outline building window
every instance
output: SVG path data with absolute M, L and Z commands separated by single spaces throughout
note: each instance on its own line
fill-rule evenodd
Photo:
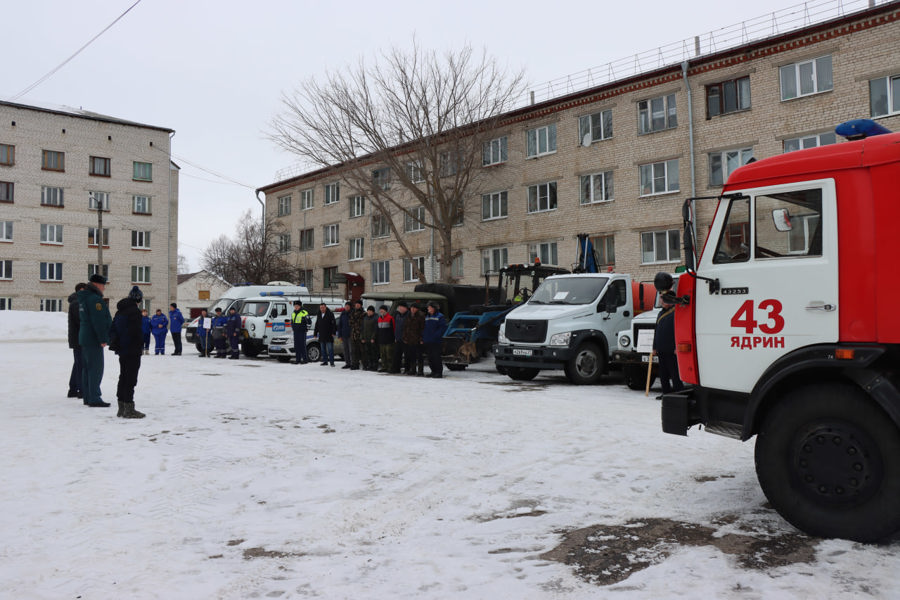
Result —
M 645 134 L 660 131 L 677 127 L 677 115 L 675 94 L 668 95 L 638 102 L 639 120 L 639 134 Z
M 672 230 L 653 231 L 641 233 L 642 264 L 669 262 L 676 262 L 681 260 L 680 233 L 679 229 L 670 229 Z
M 877 117 L 896 114 L 900 113 L 900 75 L 896 75 L 870 80 L 869 84 L 870 96 L 870 111 L 872 117 Z M 2 146 L 0 146 L 0 159 L 2 159 Z
M 721 115 L 750 109 L 751 105 L 750 94 L 750 80 L 749 75 L 741 78 L 726 81 L 706 86 L 707 108 L 707 119 Z
M 613 134 L 612 121 L 612 110 L 608 109 L 603 111 L 589 115 L 579 117 L 579 142 L 584 146 L 589 146 L 594 142 L 611 138 Z
M 360 260 L 364 258 L 364 252 L 365 240 L 363 237 L 349 238 L 349 251 L 348 260 L 352 261 L 356 260 Z
M 0 182 L 0 202 L 5 202 L 10 203 L 14 202 L 14 182 Z
M 606 235 L 602 235 L 591 238 L 597 264 L 598 267 L 609 267 L 615 265 L 615 241 L 613 233 Z
M 508 155 L 508 139 L 506 135 L 483 143 L 483 166 L 488 166 L 501 164 L 507 161 Z
M 314 249 L 314 228 L 310 228 L 299 231 L 299 251 L 308 251 Z
M 9 280 L 13 278 L 12 271 L 12 260 L 0 260 L 0 279 Z
M 339 202 L 340 198 L 340 187 L 339 182 L 334 182 L 324 186 L 325 193 L 325 197 L 324 204 L 327 205 L 333 204 Z
M 45 206 L 49 206 L 64 207 L 64 189 L 59 187 L 45 187 L 42 187 L 41 205 Z
M 310 269 L 300 269 L 298 273 L 298 284 L 305 287 L 310 291 L 314 290 L 313 289 L 313 271 Z
M 558 265 L 557 242 L 546 242 L 541 243 L 529 244 L 529 263 L 535 263 L 538 259 L 542 264 L 549 265 Z
M 291 236 L 289 233 L 277 235 L 275 239 L 276 244 L 276 248 L 279 253 L 286 253 L 290 252 L 291 248 Z
M 91 156 L 89 160 L 89 174 L 95 176 L 110 177 L 111 173 L 111 159 L 109 158 Z
M 640 165 L 640 182 L 641 196 L 646 196 L 671 192 L 675 192 L 679 190 L 679 182 L 678 159 L 673 159 L 666 161 L 642 165 Z
M 277 198 L 278 204 L 277 216 L 279 217 L 286 216 L 291 214 L 291 197 L 292 196 L 288 195 Z
M 581 176 L 581 186 L 580 203 L 584 205 L 590 204 L 607 202 L 613 200 L 613 175 L 612 171 L 604 172 Z
M 148 284 L 150 283 L 150 266 L 131 266 L 131 282 L 137 284 L 137 283 Z
M 390 225 L 387 216 L 381 213 L 373 214 L 372 221 L 372 237 L 377 238 L 388 237 L 390 234 Z
M 63 244 L 63 225 L 49 224 L 40 224 L 40 242 L 47 244 Z
M 451 264 L 451 277 L 458 278 L 462 278 L 464 275 L 464 267 L 463 254 L 460 254 L 454 258 Z
M 102 207 L 103 211 L 110 211 L 110 194 L 107 192 L 92 191 L 88 193 L 89 204 L 88 205 L 89 210 L 98 210 L 98 206 Z
M 356 195 L 351 197 L 350 202 L 350 218 L 360 217 L 365 215 L 365 210 L 366 200 L 365 196 L 360 195 Z
M 389 167 L 386 167 L 378 169 L 372 171 L 372 183 L 374 187 L 383 190 L 389 190 L 391 185 L 391 172 Z
M 424 181 L 424 170 L 420 162 L 416 161 L 406 163 L 406 174 L 411 183 L 420 183 Z
M 377 261 L 372 263 L 372 279 L 373 285 L 387 284 L 390 283 L 390 262 L 386 260 L 382 261 Z
M 63 281 L 62 268 L 62 262 L 53 263 L 55 262 L 40 262 L 40 281 Z
M 67 304 L 65 304 L 63 299 L 47 298 L 42 298 L 40 301 L 40 311 L 45 312 L 64 312 L 67 308 Z
M 733 171 L 739 167 L 747 164 L 753 157 L 753 152 L 752 148 L 742 148 L 744 149 L 731 150 L 712 153 L 709 154 L 709 186 L 722 186 Z
M 556 152 L 556 123 L 526 131 L 526 154 L 527 158 L 531 158 Z
M 508 265 L 508 248 L 504 247 L 498 247 L 496 248 L 490 248 L 482 250 L 482 274 L 495 273 L 500 269 Z
M 486 194 L 482 196 L 482 220 L 484 221 L 508 217 L 508 195 L 507 191 L 503 191 L 490 194 Z
M 94 227 L 88 227 L 88 245 L 90 246 L 97 247 L 98 243 L 98 229 Z M 103 228 L 102 233 L 102 242 L 104 247 L 109 247 L 109 228 Z
M 152 163 L 134 161 L 133 164 L 133 179 L 137 181 L 152 181 Z
M 109 264 L 100 265 L 94 264 L 88 264 L 88 279 L 93 275 L 99 273 L 108 279 L 109 276 Z
M 143 231 L 131 230 L 131 247 L 134 249 L 145 249 L 149 250 L 151 247 L 150 243 L 151 235 L 151 231 Z
M 339 244 L 339 224 L 330 224 L 323 227 L 323 246 L 334 246 Z
M 798 150 L 833 144 L 837 142 L 836 134 L 833 132 L 826 132 L 824 133 L 811 135 L 802 137 L 785 139 L 783 142 L 784 151 L 785 153 Z
M 425 208 L 421 206 L 409 209 L 404 215 L 404 231 L 407 233 L 420 231 L 424 230 L 425 214 Z
M 300 191 L 300 206 L 301 210 L 307 210 L 313 208 L 314 189 L 308 189 Z
M 462 159 L 457 151 L 446 151 L 439 154 L 439 171 L 441 177 L 448 177 L 456 175 L 459 171 L 462 163 Z
M 13 221 L 0 221 L 0 241 L 7 242 L 13 242 Z
M 0 165 L 11 166 L 15 164 L 15 146 L 7 144 L 0 144 Z
M 151 200 L 149 196 L 144 196 L 135 195 L 133 198 L 133 214 L 142 214 L 151 215 Z
M 557 186 L 556 182 L 549 182 L 528 187 L 528 213 L 533 213 L 549 211 L 557 209 Z
M 414 282 L 419 280 L 418 276 L 420 273 L 424 274 L 425 268 L 425 259 L 424 255 L 419 257 L 415 257 L 411 260 L 407 259 L 403 259 L 403 282 Z
M 0 310 L 12 310 L 12 297 L 0 297 Z
M 833 89 L 832 70 L 832 57 L 828 55 L 814 59 L 791 64 L 780 67 L 781 99 L 785 100 L 815 94 Z
M 338 287 L 336 281 L 338 273 L 336 265 L 331 267 L 327 267 L 323 269 L 323 287 L 327 289 Z
M 65 169 L 65 153 L 56 151 L 44 150 L 42 152 L 42 170 L 58 171 L 63 172 Z

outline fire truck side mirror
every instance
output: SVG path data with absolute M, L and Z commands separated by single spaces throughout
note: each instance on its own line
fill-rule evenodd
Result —
M 792 225 L 789 211 L 785 207 L 780 209 L 776 209 L 772 211 L 773 224 L 777 231 L 782 232 L 787 232 L 792 230 Z

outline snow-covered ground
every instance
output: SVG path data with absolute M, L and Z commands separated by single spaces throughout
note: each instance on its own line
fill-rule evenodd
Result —
M 755 557 L 725 553 L 712 543 L 672 544 L 622 581 L 604 587 L 584 580 L 571 566 L 540 556 L 561 544 L 567 531 L 594 525 L 622 526 L 633 520 L 656 518 L 711 528 L 714 541 L 736 534 L 765 540 L 797 533 L 768 508 L 754 478 L 752 445 L 693 431 L 688 438 L 661 434 L 658 401 L 613 382 L 591 387 L 573 387 L 556 375 L 521 384 L 497 374 L 488 362 L 438 380 L 285 364 L 269 360 L 215 360 L 195 355 L 144 357 L 135 400 L 145 420 L 115 418 L 116 356 L 108 353 L 102 394 L 114 407 L 95 410 L 65 396 L 72 355 L 65 342 L 65 314 L 0 311 L 0 358 L 4 367 L 0 416 L 0 598 L 187 598 L 502 598 L 896 598 L 900 595 L 900 542 L 868 546 L 842 541 L 800 540 L 810 551 L 806 561 L 754 568 L 741 566 Z

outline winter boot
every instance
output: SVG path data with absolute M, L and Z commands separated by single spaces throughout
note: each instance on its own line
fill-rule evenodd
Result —
M 119 400 L 118 405 L 118 411 L 116 416 L 120 418 L 124 416 L 125 406 L 125 402 Z
M 134 402 L 125 402 L 124 405 L 123 418 L 131 419 L 135 419 L 144 418 L 145 414 L 136 410 L 135 411 Z

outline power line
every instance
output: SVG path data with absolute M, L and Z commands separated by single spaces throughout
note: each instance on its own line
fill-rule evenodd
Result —
M 29 92 L 48 79 L 72 60 L 85 49 L 120 20 L 138 4 L 142 1 L 137 0 L 110 24 L 92 38 L 64 61 L 45 75 L 19 93 L 12 97 L 11 100 L 15 101 Z

